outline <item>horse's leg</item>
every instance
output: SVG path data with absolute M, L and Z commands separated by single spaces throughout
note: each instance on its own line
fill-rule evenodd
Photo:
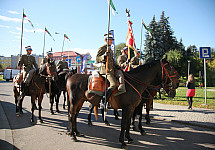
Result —
M 77 129 L 77 118 L 80 111 L 83 105 L 84 101 L 82 103 L 81 101 L 77 107 L 74 121 L 75 122 L 74 127 L 74 131 L 76 135 L 76 136 L 80 137 L 85 135 L 82 134 L 81 135 Z
M 70 104 L 70 108 L 68 109 L 70 109 L 68 115 L 69 122 L 70 128 L 70 135 L 73 139 L 73 141 L 77 142 L 78 141 L 74 131 L 75 118 L 74 120 L 75 116 L 75 112 L 76 112 L 73 104 Z
M 145 132 L 142 127 L 142 115 L 143 117 L 142 113 L 143 109 L 143 104 L 145 103 L 141 102 L 139 105 L 139 109 L 138 107 L 139 111 L 138 109 L 139 120 L 138 127 L 142 136 L 143 134 L 144 136 Z
M 22 114 L 23 114 L 22 107 L 22 105 L 24 97 L 20 98 L 18 100 L 19 115 Z
M 66 97 L 66 91 L 63 91 L 64 98 L 63 109 L 65 109 Z M 60 95 L 59 96 L 60 98 Z
M 134 110 L 131 121 L 132 127 L 134 131 L 138 131 L 137 130 L 135 123 L 135 119 L 137 114 L 137 110 L 139 106 Z
M 54 115 L 52 114 L 54 114 L 53 108 L 54 100 L 54 95 L 55 94 L 51 93 L 50 98 L 50 114 Z
M 119 120 L 118 116 L 119 117 L 120 116 L 116 108 L 115 110 L 114 108 L 114 112 L 115 120 Z
M 101 108 L 102 118 L 106 125 L 109 126 L 110 126 L 110 124 L 106 117 L 105 116 L 105 121 L 104 118 L 104 113 L 106 113 L 104 109 L 105 108 Z
M 90 102 L 89 108 L 88 121 L 88 125 L 91 126 L 93 125 L 91 119 L 91 115 L 94 107 Z
M 127 118 L 126 116 L 126 125 L 127 123 L 126 129 L 125 136 L 128 140 L 128 143 L 131 144 L 133 143 L 133 139 L 131 139 L 130 134 L 130 129 L 131 121 L 131 117 L 134 111 L 133 109 L 133 112 L 131 108 L 129 108 L 128 110 L 127 108 L 126 114 Z
M 39 119 L 42 124 L 43 122 L 41 115 L 41 112 L 42 106 L 41 106 L 43 98 L 43 95 L 41 95 L 38 99 L 39 113 Z
M 34 112 L 35 106 L 34 108 L 35 104 L 36 96 L 31 96 L 31 123 L 34 123 Z
M 57 96 L 61 94 L 61 92 L 60 92 L 58 93 L 57 93 L 55 97 L 56 105 L 56 112 L 59 113 L 60 113 L 59 108 L 59 97 L 61 96 Z
M 145 118 L 146 120 L 146 124 L 150 124 L 151 120 L 149 116 L 150 109 L 152 104 L 153 98 L 149 98 L 147 102 L 146 103 L 146 114 Z
M 15 101 L 16 109 L 16 113 L 20 112 L 19 111 L 18 102 L 18 92 L 16 87 L 14 86 L 13 88 Z

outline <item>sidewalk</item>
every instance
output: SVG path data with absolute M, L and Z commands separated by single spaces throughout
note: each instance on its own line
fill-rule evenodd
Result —
M 177 122 L 186 124 L 198 126 L 213 129 L 215 129 L 215 110 L 209 109 L 198 108 L 188 109 L 187 110 L 188 106 L 170 105 L 166 104 L 154 103 L 153 105 L 153 109 L 154 110 L 150 111 L 150 116 L 156 119 L 161 119 L 169 121 Z
M 1 103 L 1 99 L 0 102 L 0 147 L 1 147 L 0 149 L 5 150 L 13 150 L 13 142 L 12 131 L 11 129 L 8 121 L 3 108 Z

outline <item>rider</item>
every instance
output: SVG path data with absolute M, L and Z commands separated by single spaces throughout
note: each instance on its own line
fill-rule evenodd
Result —
M 131 58 L 130 65 L 131 69 L 133 69 L 139 66 L 140 64 L 140 50 L 137 50 L 137 52 L 135 52 L 135 56 Z
M 25 47 L 27 54 L 22 55 L 18 63 L 18 66 L 21 67 L 23 66 L 23 81 L 21 85 L 21 95 L 19 96 L 23 97 L 24 95 L 23 91 L 25 86 L 29 86 L 31 78 L 32 78 L 33 74 L 35 71 L 35 69 L 38 69 L 38 66 L 36 62 L 35 57 L 31 55 L 32 50 L 31 46 L 27 46 Z
M 43 58 L 41 62 L 41 66 L 46 63 L 48 62 L 48 58 L 51 62 L 54 62 L 53 55 L 53 52 L 52 51 L 48 51 L 47 54 L 47 56 Z M 56 63 L 54 63 L 54 64 L 55 64 Z
M 117 62 L 120 67 L 124 70 L 127 66 L 129 62 L 128 55 L 128 47 L 126 47 L 128 46 L 124 47 L 121 49 L 121 53 L 123 53 L 118 57 Z
M 109 44 L 108 49 L 109 47 L 109 52 L 107 52 L 107 42 L 108 34 L 105 34 L 104 36 L 105 44 L 99 48 L 97 53 L 96 60 L 97 63 L 101 63 L 100 69 L 100 73 L 104 78 L 106 75 L 106 66 L 107 56 L 109 56 L 108 59 L 108 67 L 107 80 L 109 81 L 110 85 L 107 89 L 106 92 L 106 97 L 107 103 L 112 93 L 117 87 L 117 82 L 116 78 L 114 74 L 116 70 L 117 70 L 117 76 L 119 77 L 119 80 L 120 84 L 118 88 L 119 91 L 116 93 L 118 93 L 117 95 L 121 94 L 127 91 L 125 89 L 124 79 L 123 79 L 124 77 L 121 70 L 118 70 L 116 69 L 120 69 L 120 68 L 116 63 L 114 60 L 113 56 L 113 52 L 110 48 L 109 46 L 112 44 L 113 40 L 113 35 L 111 34 L 109 34 Z M 103 96 L 101 103 L 101 107 L 105 107 L 104 106 L 105 97 Z
M 57 63 L 57 72 L 60 72 L 64 70 L 65 69 L 70 69 L 68 67 L 68 63 L 66 61 L 67 56 L 66 55 L 62 55 L 62 59 Z

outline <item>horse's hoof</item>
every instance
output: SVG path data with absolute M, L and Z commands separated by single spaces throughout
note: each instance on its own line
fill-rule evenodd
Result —
M 60 111 L 58 110 L 55 111 L 58 113 L 60 113 Z
M 44 120 L 40 119 L 40 123 L 43 123 L 43 121 Z
M 119 120 L 118 115 L 117 117 L 116 115 L 115 120 Z
M 144 130 L 140 132 L 142 136 L 143 135 L 147 135 L 145 131 Z
M 105 125 L 110 126 L 110 123 L 108 121 L 104 123 L 107 124 Z
M 121 147 L 121 149 L 123 149 L 127 150 L 128 148 L 126 144 L 122 144 Z
M 128 144 L 133 144 L 134 142 L 131 138 L 129 141 L 128 139 Z
M 54 111 L 52 109 L 50 112 L 51 115 L 54 115 Z
M 72 138 L 73 142 L 78 142 L 80 141 L 76 138 Z
M 76 133 L 76 136 L 79 137 L 84 137 L 84 134 Z
M 88 122 L 89 127 L 90 126 L 93 126 L 92 122 Z
M 66 109 L 64 105 L 63 107 L 64 111 Z

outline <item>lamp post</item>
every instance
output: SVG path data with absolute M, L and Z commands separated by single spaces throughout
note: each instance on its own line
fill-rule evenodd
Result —
M 190 62 L 192 61 L 188 60 L 188 76 L 189 78 L 190 70 Z

